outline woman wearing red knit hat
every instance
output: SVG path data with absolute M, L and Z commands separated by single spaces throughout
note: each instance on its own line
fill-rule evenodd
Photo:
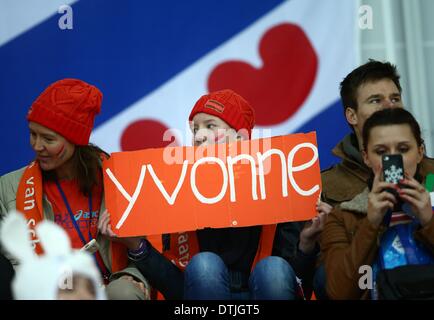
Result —
M 129 248 L 129 256 L 153 287 L 159 290 L 166 299 L 203 299 L 207 300 L 252 299 L 297 299 L 304 295 L 296 279 L 298 277 L 306 282 L 307 288 L 312 278 L 316 257 L 319 249 L 315 242 L 324 221 L 323 217 L 315 218 L 312 224 L 303 228 L 304 223 L 300 222 L 281 223 L 277 225 L 214 229 L 208 228 L 186 233 L 167 235 L 163 237 L 164 251 L 162 256 L 145 238 L 118 239 Z M 254 111 L 247 101 L 232 90 L 221 90 L 203 96 L 196 102 L 189 117 L 195 146 L 249 139 L 254 125 Z M 102 233 L 115 237 L 111 229 L 109 216 L 106 211 L 102 216 L 99 227 Z
M 34 249 L 39 254 L 43 253 L 38 240 L 35 235 L 34 227 L 40 220 L 47 219 L 54 221 L 65 229 L 69 236 L 73 248 L 81 248 L 87 246 L 89 251 L 94 254 L 95 261 L 105 279 L 111 283 L 107 285 L 107 298 L 138 298 L 144 299 L 146 295 L 145 280 L 135 267 L 121 268 L 119 259 L 112 259 L 110 252 L 112 247 L 109 239 L 98 233 L 97 224 L 104 207 L 102 175 L 102 158 L 109 156 L 99 148 L 89 143 L 89 139 L 96 115 L 101 111 L 102 93 L 96 87 L 77 79 L 63 79 L 52 84 L 35 100 L 27 114 L 30 132 L 30 144 L 36 155 L 36 160 L 26 167 L 0 177 L 0 216 L 16 209 L 23 213 L 27 219 Z M 122 253 L 122 248 L 116 245 L 114 251 Z

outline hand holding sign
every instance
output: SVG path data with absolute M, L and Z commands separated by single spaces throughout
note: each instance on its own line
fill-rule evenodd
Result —
M 298 134 L 200 147 L 181 147 L 152 149 L 130 152 L 113 153 L 109 160 L 104 161 L 104 170 L 105 200 L 115 226 L 113 231 L 120 237 L 161 234 L 201 229 L 206 227 L 219 228 L 274 224 L 282 222 L 309 220 L 316 215 L 316 201 L 319 195 L 321 182 L 315 132 L 307 134 Z
M 140 244 L 141 237 L 119 238 L 113 231 L 111 225 L 110 215 L 106 209 L 101 215 L 101 216 L 98 223 L 98 231 L 105 236 L 106 236 L 112 240 L 115 241 L 119 242 L 123 244 L 130 250 L 134 250 L 138 248 Z
M 328 214 L 330 213 L 333 207 L 326 203 L 318 200 L 317 207 L 318 215 L 314 218 L 313 218 L 311 222 L 306 224 L 300 235 L 299 249 L 305 254 L 309 254 L 313 251 L 321 233 L 323 231 Z

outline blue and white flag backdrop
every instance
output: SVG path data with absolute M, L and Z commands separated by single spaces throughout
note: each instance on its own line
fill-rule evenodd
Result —
M 79 1 L 55 0 L 1 0 L 0 5 L 0 104 L 2 112 L 0 119 L 2 153 L 0 159 L 0 174 L 22 167 L 32 160 L 34 156 L 29 144 L 29 133 L 25 117 L 30 104 L 46 86 L 59 79 L 68 77 L 79 78 L 99 87 L 104 95 L 102 112 L 97 118 L 91 141 L 109 152 L 175 145 L 190 144 L 187 119 L 194 102 L 204 93 L 230 87 L 246 98 L 256 108 L 256 129 L 269 129 L 269 135 L 282 135 L 294 132 L 317 131 L 321 165 L 323 169 L 335 162 L 330 150 L 348 131 L 339 99 L 339 84 L 343 77 L 355 67 L 357 49 L 356 45 L 357 1 L 339 0 L 318 1 L 314 0 L 188 0 L 184 1 L 100 0 Z M 163 140 L 163 134 L 168 128 L 175 138 Z M 66 21 L 72 29 L 58 27 Z M 58 10 L 63 5 L 69 5 L 71 10 Z

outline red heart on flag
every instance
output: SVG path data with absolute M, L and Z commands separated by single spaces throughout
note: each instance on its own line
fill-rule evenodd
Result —
M 170 144 L 173 146 L 178 146 L 178 143 L 174 140 L 176 139 L 174 134 L 170 133 L 169 129 L 163 124 L 157 121 L 153 120 L 139 120 L 132 123 L 123 131 L 121 138 L 121 151 L 132 151 L 150 148 L 157 148 L 164 147 Z M 164 135 L 166 131 L 172 138 L 168 141 L 164 141 Z
M 228 88 L 233 90 L 248 100 L 256 111 L 256 124 L 265 126 L 278 124 L 288 119 L 299 109 L 310 93 L 316 76 L 318 65 L 318 59 L 315 51 L 307 36 L 301 28 L 294 24 L 285 23 L 276 26 L 268 30 L 261 39 L 259 46 L 259 51 L 264 65 L 257 69 L 247 63 L 240 61 L 229 61 L 219 64 L 211 73 L 208 80 L 208 91 L 214 91 Z

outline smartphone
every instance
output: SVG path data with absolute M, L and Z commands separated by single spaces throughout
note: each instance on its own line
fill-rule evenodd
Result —
M 382 157 L 383 177 L 384 181 L 391 183 L 398 184 L 400 180 L 404 179 L 404 169 L 402 155 L 400 154 L 396 154 L 392 155 L 383 155 Z
M 404 179 L 404 169 L 402 155 L 400 154 L 395 154 L 391 155 L 382 155 L 383 179 L 385 182 L 392 183 L 398 185 L 400 180 Z M 395 206 L 393 211 L 401 211 L 402 206 L 402 202 L 397 191 L 394 189 L 385 189 L 394 195 L 398 202 Z

